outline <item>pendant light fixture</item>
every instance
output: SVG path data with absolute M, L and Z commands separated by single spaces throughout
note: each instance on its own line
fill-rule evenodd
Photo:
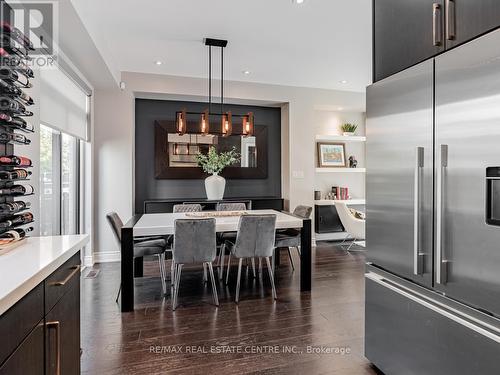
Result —
M 176 113 L 176 132 L 181 136 L 185 134 L 187 130 L 187 122 L 186 118 L 187 118 L 186 114 L 187 114 L 185 109 L 181 111 Z
M 187 133 L 187 115 L 199 115 L 199 131 L 195 132 L 203 135 L 207 135 L 211 134 L 226 137 L 233 135 L 250 136 L 254 136 L 254 116 L 252 112 L 242 115 L 234 115 L 229 111 L 224 111 L 224 48 L 229 44 L 227 40 L 208 38 L 204 38 L 204 44 L 208 47 L 209 59 L 208 90 L 208 109 L 203 112 L 189 112 L 183 110 L 176 113 L 176 131 L 179 135 L 183 135 Z M 220 48 L 221 52 L 221 85 L 220 89 L 221 93 L 220 112 L 212 112 L 212 47 Z M 233 117 L 241 118 L 241 134 L 233 130 Z M 210 124 L 210 117 L 220 120 L 220 130 L 211 129 Z M 239 125 L 235 128 L 239 129 Z
M 252 112 L 249 112 L 247 115 L 243 116 L 242 129 L 242 134 L 246 137 L 253 136 L 254 132 L 254 116 Z

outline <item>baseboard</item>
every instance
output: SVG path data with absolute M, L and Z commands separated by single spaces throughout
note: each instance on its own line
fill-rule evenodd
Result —
M 92 255 L 94 255 L 94 263 L 99 263 L 116 262 L 120 262 L 121 260 L 121 255 L 120 251 L 114 251 L 112 252 L 96 252 Z

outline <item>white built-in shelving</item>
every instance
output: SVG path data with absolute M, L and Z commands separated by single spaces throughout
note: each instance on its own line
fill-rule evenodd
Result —
M 323 167 L 321 168 L 316 168 L 316 172 L 319 173 L 365 173 L 367 169 L 363 168 L 344 168 Z
M 353 136 L 333 135 L 316 135 L 316 141 L 330 141 L 335 142 L 333 141 L 344 142 L 366 142 L 366 137 L 364 136 Z

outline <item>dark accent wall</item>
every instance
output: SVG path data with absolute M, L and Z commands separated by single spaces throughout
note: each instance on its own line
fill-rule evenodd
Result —
M 204 180 L 170 180 L 154 179 L 154 121 L 159 120 L 175 120 L 175 112 L 184 108 L 188 111 L 204 111 L 207 107 L 207 103 L 172 101 L 144 99 L 136 99 L 135 118 L 135 208 L 136 212 L 142 212 L 144 200 L 159 199 L 194 199 L 206 198 L 204 187 Z M 230 111 L 234 114 L 254 113 L 256 125 L 268 126 L 268 177 L 264 179 L 244 179 L 226 180 L 225 198 L 261 197 L 281 197 L 281 108 L 235 105 L 225 105 L 224 109 Z M 218 108 L 214 105 L 213 110 L 217 112 Z

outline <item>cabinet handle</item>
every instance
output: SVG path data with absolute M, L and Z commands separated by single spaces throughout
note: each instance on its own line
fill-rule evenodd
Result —
M 58 286 L 64 286 L 74 275 L 80 271 L 81 266 L 79 265 L 76 266 L 71 268 L 74 270 L 62 281 L 54 282 L 53 285 Z
M 423 173 L 424 161 L 424 147 L 416 147 L 416 157 L 414 171 L 414 239 L 414 274 L 417 275 L 423 274 L 423 265 L 422 260 L 423 254 L 420 250 L 420 227 L 421 185 L 421 174 Z
M 433 45 L 436 46 L 441 46 L 442 44 L 442 37 L 441 16 L 441 5 L 437 3 L 433 3 Z
M 448 261 L 444 259 L 443 232 L 444 221 L 443 217 L 444 203 L 446 199 L 446 193 L 444 187 L 444 181 L 446 169 L 448 166 L 448 145 L 442 144 L 440 147 L 438 168 L 437 172 L 436 195 L 436 255 L 435 280 L 437 284 L 445 284 L 447 280 L 447 265 Z
M 455 22 L 456 18 L 455 7 L 455 0 L 446 0 L 445 14 L 446 16 L 446 39 L 449 40 L 454 40 L 456 37 L 456 26 Z
M 50 321 L 52 322 L 47 322 L 46 325 L 48 329 L 55 329 L 56 335 L 56 375 L 61 375 L 61 358 L 60 327 L 60 322 L 58 321 Z

